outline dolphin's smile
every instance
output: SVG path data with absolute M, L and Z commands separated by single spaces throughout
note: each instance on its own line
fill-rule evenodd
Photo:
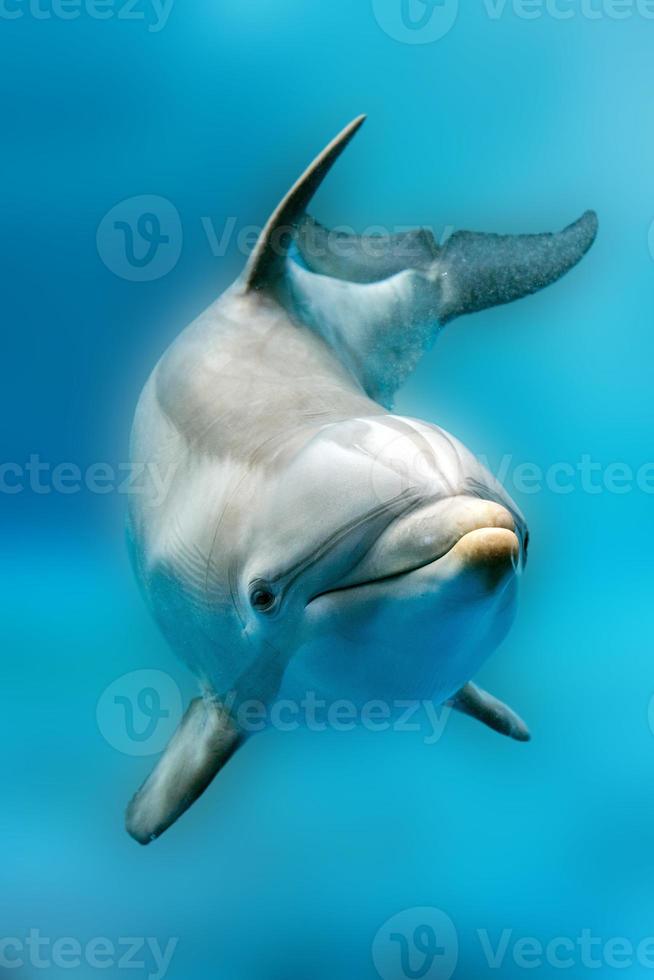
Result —
M 490 590 L 495 588 L 511 574 L 519 572 L 525 560 L 528 531 L 519 525 L 506 508 L 492 501 L 465 501 L 469 509 L 467 513 L 457 515 L 451 505 L 448 516 L 455 518 L 451 526 L 431 531 L 428 526 L 433 508 L 426 508 L 425 514 L 415 513 L 400 518 L 382 533 L 368 553 L 347 577 L 332 588 L 324 589 L 310 598 L 308 606 L 320 599 L 399 582 L 419 571 L 425 575 L 451 572 L 455 574 L 456 570 L 477 572 Z M 446 500 L 440 506 L 454 503 Z
M 457 551 L 463 553 L 470 547 L 469 554 L 472 564 L 477 559 L 480 569 L 485 565 L 491 579 L 500 580 L 511 566 L 517 572 L 520 555 L 520 544 L 516 532 L 495 528 L 486 528 L 466 533 L 457 543 L 443 555 L 433 560 L 419 564 L 404 571 L 373 579 L 339 587 L 321 592 L 312 598 L 307 605 L 327 596 L 334 596 L 341 593 L 352 592 L 405 579 L 417 571 L 435 569 Z

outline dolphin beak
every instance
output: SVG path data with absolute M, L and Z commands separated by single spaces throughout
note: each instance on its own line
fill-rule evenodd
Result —
M 325 597 L 339 595 L 344 598 L 355 592 L 372 596 L 378 588 L 382 593 L 392 587 L 398 596 L 398 589 L 405 580 L 432 584 L 459 581 L 462 589 L 461 595 L 482 597 L 500 593 L 508 583 L 522 568 L 522 530 L 506 508 L 494 502 L 470 498 L 460 498 L 454 501 L 446 500 L 397 519 L 379 537 L 364 558 L 358 563 L 350 574 L 310 599 L 309 604 Z
M 459 563 L 463 569 L 478 574 L 484 589 L 490 591 L 497 589 L 505 579 L 519 570 L 521 553 L 520 544 L 517 534 L 511 529 L 499 527 L 485 527 L 468 532 L 462 536 L 449 553 L 449 557 Z
M 363 558 L 345 578 L 335 584 L 340 588 L 371 582 L 418 569 L 450 556 L 452 567 L 499 569 L 505 565 L 511 567 L 516 551 L 520 552 L 518 523 L 507 508 L 493 501 L 464 496 L 427 503 L 422 507 L 396 519 L 383 531 Z

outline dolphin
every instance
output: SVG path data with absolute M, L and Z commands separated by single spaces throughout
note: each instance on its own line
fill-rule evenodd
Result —
M 458 440 L 436 425 L 392 413 L 393 396 L 446 323 L 459 316 L 518 299 L 553 283 L 580 260 L 596 238 L 597 217 L 590 211 L 560 233 L 512 236 L 457 232 L 440 246 L 427 228 L 393 235 L 361 236 L 332 232 L 307 214 L 308 204 L 329 170 L 365 119 L 352 121 L 313 162 L 271 215 L 239 279 L 174 341 L 154 369 L 139 399 L 132 434 L 131 457 L 144 473 L 173 473 L 163 501 L 154 478 L 129 500 L 128 543 L 140 587 L 167 640 L 200 681 L 201 696 L 193 700 L 166 750 L 128 807 L 125 825 L 135 840 L 145 845 L 165 831 L 200 795 L 250 733 L 241 709 L 255 703 L 267 710 L 281 697 L 302 698 L 308 691 L 361 706 L 373 699 L 426 699 L 449 705 L 522 742 L 530 737 L 524 722 L 507 706 L 473 684 L 471 678 L 506 635 L 514 615 L 518 581 L 527 557 L 529 538 L 524 516 L 499 483 Z

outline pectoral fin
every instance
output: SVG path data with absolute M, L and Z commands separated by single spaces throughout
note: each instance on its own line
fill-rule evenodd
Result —
M 495 731 L 519 741 L 525 742 L 531 739 L 529 731 L 523 720 L 505 704 L 472 683 L 467 683 L 448 703 L 455 709 L 478 720 Z
M 241 737 L 228 712 L 216 701 L 207 696 L 192 700 L 183 719 L 153 771 L 129 804 L 126 815 L 126 827 L 130 835 L 141 844 L 147 844 L 158 837 L 176 821 L 205 790 L 239 745 Z

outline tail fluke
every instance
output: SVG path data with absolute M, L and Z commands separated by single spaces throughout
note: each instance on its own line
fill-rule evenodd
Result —
M 346 127 L 313 162 L 270 217 L 249 260 L 239 285 L 245 292 L 270 291 L 297 321 L 322 336 L 370 397 L 390 408 L 395 393 L 433 342 L 440 327 L 456 317 L 519 299 L 550 285 L 574 267 L 591 247 L 597 232 L 597 217 L 591 210 L 561 232 L 532 235 L 502 235 L 457 231 L 440 247 L 428 227 L 391 234 L 361 236 L 328 230 L 306 214 L 307 206 L 329 170 L 366 119 L 361 115 Z
M 463 232 L 454 233 L 444 246 L 439 257 L 440 274 L 448 281 L 443 297 L 439 320 L 443 324 L 460 315 L 479 311 L 497 305 L 508 303 L 535 292 L 553 283 L 575 266 L 587 252 L 595 240 L 598 226 L 597 215 L 592 211 L 587 211 L 580 219 L 560 232 L 534 235 L 504 235 Z

